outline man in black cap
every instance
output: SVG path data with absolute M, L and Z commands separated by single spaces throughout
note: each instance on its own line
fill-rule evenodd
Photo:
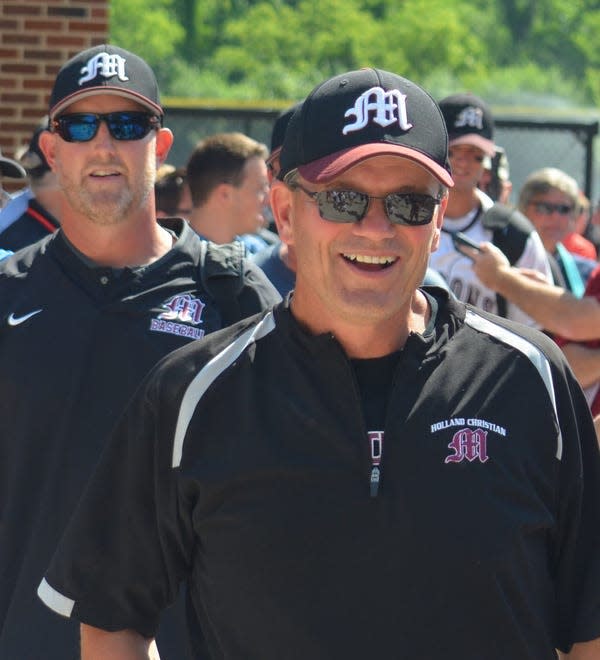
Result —
M 463 305 L 438 288 L 419 288 L 431 253 L 437 247 L 451 179 L 444 122 L 437 103 L 419 86 L 393 73 L 367 68 L 335 76 L 315 88 L 289 122 L 280 156 L 281 170 L 270 196 L 282 239 L 295 248 L 296 286 L 289 301 L 168 356 L 140 388 L 121 420 L 38 592 L 56 612 L 82 621 L 82 658 L 146 658 L 162 611 L 187 580 L 197 619 L 189 625 L 203 629 L 212 658 L 277 660 L 456 659 L 556 658 L 556 647 L 580 659 L 600 650 L 600 457 L 587 404 L 554 343 L 536 331 Z
M 295 277 L 295 257 L 293 248 L 279 239 L 275 244 L 269 246 L 251 256 L 255 263 L 260 266 L 267 276 L 284 298 L 294 287 Z M 271 137 L 270 154 L 267 160 L 269 179 L 271 183 L 278 176 L 280 169 L 280 155 L 287 125 L 295 111 L 300 108 L 301 102 L 295 104 L 280 114 L 273 126 Z M 424 278 L 423 284 L 439 286 L 447 289 L 447 283 L 438 273 L 431 268 L 427 268 Z
M 166 159 L 174 136 L 163 124 L 163 113 L 153 72 L 141 58 L 116 46 L 102 45 L 79 53 L 60 69 L 50 98 L 49 129 L 39 133 L 39 146 L 61 189 L 60 229 L 5 260 L 0 267 L 0 543 L 0 657 L 4 660 L 70 660 L 79 656 L 78 624 L 54 615 L 39 600 L 35 593 L 56 545 L 120 411 L 149 370 L 167 353 L 245 316 L 256 313 L 281 299 L 260 270 L 245 260 L 236 261 L 230 246 L 210 248 L 179 218 L 157 222 L 154 197 L 155 168 Z M 164 657 L 179 660 L 184 654 L 178 648 Z
M 293 249 L 277 238 L 275 242 L 252 255 L 253 260 L 262 270 L 284 298 L 294 287 L 295 277 L 295 260 Z M 300 107 L 301 103 L 296 103 L 281 113 L 274 123 L 271 135 L 269 156 L 266 161 L 269 181 L 270 185 L 278 174 L 280 169 L 279 156 L 283 142 L 287 125 L 294 112 Z
M 472 94 L 455 94 L 442 99 L 440 103 L 449 137 L 449 160 L 455 185 L 450 192 L 438 251 L 431 256 L 430 265 L 446 279 L 450 288 L 459 299 L 487 311 L 530 325 L 536 325 L 534 321 L 514 305 L 499 297 L 482 283 L 473 272 L 471 258 L 465 255 L 460 243 L 455 239 L 462 234 L 478 245 L 486 241 L 493 242 L 500 247 L 515 265 L 537 271 L 544 277 L 551 278 L 551 271 L 547 256 L 539 236 L 532 225 L 522 213 L 503 205 L 497 204 L 477 186 L 485 175 L 485 160 L 495 157 L 496 149 L 494 142 L 494 123 L 491 111 L 483 100 Z

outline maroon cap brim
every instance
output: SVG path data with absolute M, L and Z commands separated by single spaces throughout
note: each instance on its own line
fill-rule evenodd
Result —
M 454 183 L 450 173 L 446 169 L 424 154 L 414 149 L 403 146 L 386 143 L 370 143 L 334 153 L 312 162 L 298 167 L 299 172 L 303 178 L 312 183 L 327 183 L 356 165 L 372 157 L 386 155 L 401 157 L 415 162 L 431 173 L 437 180 L 447 187 L 453 187 Z
M 496 148 L 494 142 L 477 134 L 466 134 L 449 139 L 449 147 L 453 146 L 464 145 L 474 146 L 482 150 L 487 155 L 491 157 L 495 155 Z

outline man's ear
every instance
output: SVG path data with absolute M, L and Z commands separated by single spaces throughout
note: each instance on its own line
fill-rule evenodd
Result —
M 156 148 L 157 168 L 166 161 L 166 160 L 174 139 L 172 131 L 170 129 L 162 127 L 157 131 L 156 140 Z
M 230 204 L 234 198 L 234 185 L 226 182 L 220 183 L 212 189 L 209 195 L 209 199 L 214 202 L 215 200 L 219 206 L 226 208 L 228 204 Z
M 46 159 L 51 169 L 54 169 L 55 157 L 55 141 L 59 139 L 57 135 L 45 130 L 40 133 L 39 138 L 39 146 Z
M 448 201 L 448 196 L 449 195 L 445 194 L 440 201 L 434 221 L 435 225 L 434 235 L 432 239 L 431 248 L 430 252 L 434 252 L 438 249 L 439 245 L 441 230 L 443 224 L 443 220 L 445 212 L 447 207 Z
M 291 245 L 294 243 L 293 236 L 293 194 L 289 187 L 279 180 L 274 180 L 271 186 L 270 195 L 270 204 L 279 237 L 286 244 Z

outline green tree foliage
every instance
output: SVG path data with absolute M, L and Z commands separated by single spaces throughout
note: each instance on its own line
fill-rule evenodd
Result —
M 516 96 L 535 102 L 535 96 L 585 104 L 600 103 L 600 0 L 384 0 L 155 0 L 149 5 L 141 0 L 111 0 L 111 40 L 142 54 L 156 69 L 164 95 L 245 100 L 271 99 L 290 100 L 301 98 L 317 82 L 338 72 L 364 66 L 374 66 L 393 70 L 423 84 L 438 97 L 459 89 L 469 89 L 492 100 L 509 103 Z
M 174 0 L 154 0 L 150 8 L 146 0 L 110 0 L 110 34 L 111 42 L 141 55 L 153 66 L 157 64 L 163 59 L 175 56 L 185 37 L 185 31 L 174 10 Z
M 574 37 L 575 42 L 579 48 L 583 56 L 584 66 L 584 82 L 587 92 L 588 97 L 594 100 L 598 105 L 600 101 L 600 9 L 598 9 L 598 0 L 594 0 L 593 2 L 589 2 L 590 9 L 585 21 Z

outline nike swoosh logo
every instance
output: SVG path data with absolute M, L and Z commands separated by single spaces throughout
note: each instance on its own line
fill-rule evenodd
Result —
M 16 326 L 21 324 L 30 318 L 43 311 L 42 309 L 39 309 L 18 317 L 11 313 L 8 318 L 8 322 L 9 326 Z

